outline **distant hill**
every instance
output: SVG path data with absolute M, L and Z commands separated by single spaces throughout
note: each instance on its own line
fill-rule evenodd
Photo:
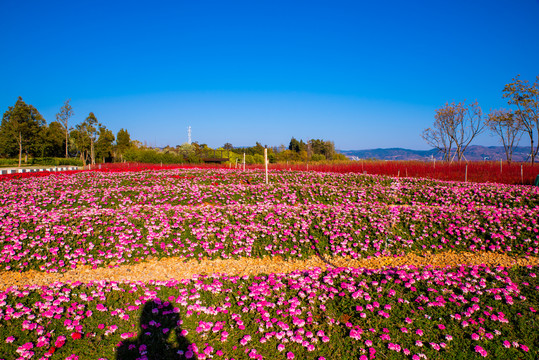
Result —
M 399 148 L 377 148 L 379 149 L 355 150 L 339 150 L 339 152 L 354 160 L 365 159 L 394 160 L 429 160 L 433 158 L 441 161 L 441 155 L 436 149 L 428 150 L 415 150 Z M 506 160 L 505 152 L 503 146 L 490 146 L 470 145 L 467 149 L 464 155 L 466 159 L 471 161 L 488 160 L 493 161 L 502 159 Z M 518 147 L 514 149 L 513 157 L 513 161 L 527 161 L 530 147 Z

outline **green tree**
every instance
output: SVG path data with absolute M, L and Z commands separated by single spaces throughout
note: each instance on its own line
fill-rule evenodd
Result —
M 122 128 L 118 132 L 116 138 L 116 143 L 117 151 L 119 155 L 122 159 L 123 161 L 123 156 L 127 150 L 131 147 L 131 142 L 130 135 L 127 130 L 126 130 Z
M 88 117 L 84 120 L 83 127 L 87 134 L 90 141 L 90 156 L 91 164 L 94 165 L 95 163 L 95 144 L 97 140 L 99 134 L 98 129 L 102 126 L 98 121 L 93 112 L 90 112 Z
M 64 140 L 64 127 L 58 121 L 53 121 L 47 126 L 43 127 L 41 132 L 42 136 L 41 143 L 41 156 L 44 157 L 44 156 L 59 157 L 63 156 Z
M 81 124 L 77 124 L 74 130 L 70 131 L 70 140 L 78 152 L 81 160 L 84 165 L 87 163 L 89 154 L 90 146 L 90 140 L 86 132 Z
M 62 126 L 64 130 L 65 136 L 65 157 L 68 158 L 69 156 L 68 152 L 69 136 L 69 130 L 70 132 L 69 123 L 69 118 L 73 116 L 74 113 L 70 104 L 70 98 L 64 102 L 64 104 L 56 115 L 57 120 Z
M 300 145 L 299 141 L 292 137 L 291 141 L 290 141 L 288 149 L 295 152 L 299 153 L 300 149 Z
M 19 161 L 17 166 L 21 166 L 23 150 L 27 158 L 29 153 L 34 154 L 38 146 L 40 133 L 46 122 L 38 111 L 31 105 L 26 104 L 20 96 L 13 107 L 9 107 L 7 111 L 4 113 L 0 127 L 0 146 L 2 146 L 2 152 L 9 154 L 13 153 L 15 148 L 18 148 Z
M 256 144 L 254 148 L 253 149 L 254 154 L 252 155 L 258 154 L 263 156 L 264 155 L 264 151 L 265 147 L 260 144 L 262 143 L 256 142 Z
M 95 164 L 95 144 L 97 140 L 99 133 L 98 129 L 102 126 L 98 121 L 93 112 L 90 112 L 88 117 L 80 124 L 77 124 L 75 129 L 72 133 L 73 138 L 77 148 L 80 153 L 81 159 L 85 165 L 88 160 L 92 165 Z
M 111 158 L 113 156 L 114 148 L 113 142 L 115 141 L 115 137 L 111 130 L 108 129 L 104 126 L 99 126 L 99 136 L 96 142 L 95 148 L 97 157 L 102 159 L 103 164 L 107 158 Z
M 528 135 L 530 139 L 530 155 L 531 163 L 534 164 L 535 158 L 539 151 L 539 142 L 534 146 L 534 130 L 539 138 L 539 74 L 536 78 L 536 81 L 532 84 L 527 80 L 521 80 L 519 75 L 513 79 L 513 82 L 506 85 L 503 90 L 503 98 L 508 98 L 508 104 L 517 106 L 515 114 L 523 129 Z
M 224 144 L 223 149 L 226 150 L 231 150 L 233 149 L 233 145 L 232 144 L 227 142 L 227 143 Z

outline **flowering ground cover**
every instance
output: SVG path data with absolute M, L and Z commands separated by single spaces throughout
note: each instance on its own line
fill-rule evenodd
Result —
M 363 173 L 399 177 L 427 178 L 448 181 L 467 181 L 480 183 L 491 182 L 509 184 L 522 184 L 531 185 L 539 174 L 539 166 L 528 163 L 511 163 L 491 161 L 449 162 L 402 161 L 368 160 L 364 161 L 334 162 L 289 165 L 280 163 L 270 165 L 274 169 L 306 170 L 342 173 Z
M 159 358 L 238 359 L 369 359 L 505 358 L 536 359 L 539 353 L 538 290 L 537 267 L 522 267 L 513 269 L 476 266 L 441 269 L 404 267 L 379 270 L 345 269 L 299 271 L 286 275 L 273 274 L 251 277 L 203 276 L 181 281 L 116 283 L 112 282 L 80 283 L 55 283 L 44 287 L 32 286 L 0 292 L 0 358 L 111 359 Z
M 82 265 L 101 266 L 138 262 L 150 257 L 176 256 L 187 259 L 277 256 L 288 258 L 308 257 L 318 252 L 324 255 L 341 255 L 356 258 L 391 254 L 397 256 L 409 251 L 482 250 L 526 256 L 539 254 L 539 189 L 527 186 L 508 186 L 496 184 L 468 184 L 345 174 L 294 172 L 273 172 L 271 186 L 263 185 L 263 173 L 255 171 L 240 173 L 224 169 L 216 170 L 177 169 L 155 172 L 82 173 L 32 178 L 0 182 L 0 227 L 0 265 L 3 270 L 24 270 L 62 271 Z
M 354 259 L 382 256 L 398 257 L 411 252 L 488 252 L 519 257 L 536 257 L 539 252 L 539 190 L 533 187 L 492 184 L 476 184 L 352 174 L 276 171 L 270 173 L 270 185 L 263 184 L 264 174 L 257 170 L 242 172 L 225 169 L 168 169 L 160 171 L 118 172 L 84 172 L 0 181 L 0 270 L 62 272 L 82 266 L 111 267 L 142 262 L 150 258 L 175 257 L 179 261 L 253 257 L 303 259 L 316 255 L 345 256 Z M 371 359 L 472 358 L 476 357 L 536 359 L 539 351 L 538 295 L 537 266 L 511 268 L 475 266 L 439 269 L 425 269 L 405 266 L 371 270 L 360 268 L 312 269 L 290 273 L 237 277 L 225 275 L 199 276 L 189 280 L 130 282 L 54 283 L 47 286 L 28 285 L 12 287 L 0 292 L 0 358 L 109 359 L 162 358 Z

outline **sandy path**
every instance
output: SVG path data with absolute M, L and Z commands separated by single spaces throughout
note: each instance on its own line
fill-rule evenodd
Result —
M 196 274 L 252 275 L 264 273 L 287 273 L 295 270 L 319 267 L 325 269 L 329 266 L 316 256 L 303 260 L 285 261 L 278 258 L 243 258 L 236 260 L 210 260 L 199 262 L 193 260 L 186 262 L 178 258 L 155 259 L 143 263 L 117 266 L 112 268 L 102 268 L 92 269 L 88 266 L 82 266 L 64 273 L 48 273 L 32 270 L 21 273 L 10 271 L 0 272 L 0 289 L 4 290 L 10 286 L 31 284 L 46 285 L 57 281 L 62 282 L 73 281 L 88 282 L 92 280 L 129 281 L 140 281 L 178 279 L 190 278 Z M 517 258 L 502 254 L 487 252 L 466 253 L 445 252 L 437 254 L 410 254 L 397 258 L 385 257 L 357 260 L 342 258 L 327 259 L 333 264 L 340 267 L 353 267 L 380 268 L 386 266 L 400 266 L 404 265 L 419 266 L 431 265 L 436 266 L 454 266 L 464 264 L 476 265 L 483 264 L 490 266 L 539 265 L 539 257 Z

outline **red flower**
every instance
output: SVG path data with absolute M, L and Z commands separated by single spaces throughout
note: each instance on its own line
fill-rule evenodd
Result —
M 79 339 L 82 337 L 82 334 L 78 332 L 74 333 L 72 333 L 71 336 L 74 340 Z
M 51 355 L 55 352 L 56 348 L 54 346 L 50 348 L 47 352 L 47 354 Z

